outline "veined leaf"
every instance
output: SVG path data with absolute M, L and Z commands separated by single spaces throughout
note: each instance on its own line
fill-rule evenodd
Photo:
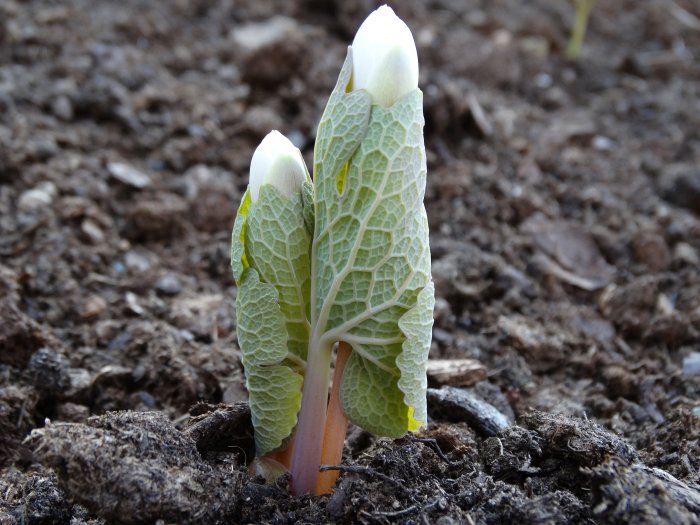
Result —
M 258 200 L 253 204 L 247 192 L 245 195 L 234 226 L 232 256 L 232 265 L 238 286 L 238 293 L 236 305 L 238 337 L 244 365 L 254 427 L 257 453 L 263 455 L 281 446 L 295 426 L 301 399 L 301 389 L 309 336 L 309 310 L 310 264 L 309 257 L 310 235 L 304 218 L 302 196 L 284 197 L 274 186 L 266 185 L 261 188 Z
M 231 264 L 235 282 L 241 282 L 243 271 L 249 267 L 245 250 L 245 225 L 247 216 L 251 203 L 250 191 L 246 191 L 242 199 L 234 224 L 232 235 Z
M 297 416 L 301 403 L 301 390 L 304 378 L 286 366 L 280 365 L 264 366 L 247 365 L 246 370 L 246 386 L 248 390 L 252 421 L 255 431 L 256 455 L 264 455 L 284 445 L 292 430 L 296 424 Z
M 289 351 L 305 361 L 307 355 L 310 323 L 309 318 L 310 260 L 309 248 L 310 236 L 304 219 L 302 193 L 289 197 L 285 197 L 271 185 L 261 186 L 259 198 L 250 208 L 246 222 L 246 246 L 252 265 L 259 273 L 262 281 L 273 285 L 279 296 L 279 306 L 286 323 Z
M 423 137 L 422 93 L 418 90 L 408 94 L 391 107 L 370 106 L 368 100 L 359 96 L 362 92 L 345 93 L 347 60 L 319 127 L 315 163 L 316 204 L 314 241 L 312 247 L 312 347 L 343 340 L 354 348 L 344 374 L 342 392 L 343 406 L 350 420 L 378 435 L 397 436 L 416 426 L 415 418 L 425 422 L 425 363 L 429 346 L 431 325 L 421 324 L 429 306 L 432 320 L 432 304 L 426 298 L 418 304 L 419 293 L 432 296 L 427 219 L 423 205 L 426 171 Z M 406 327 L 410 333 L 403 332 L 399 321 L 407 314 Z
M 404 403 L 413 409 L 408 412 L 408 425 L 410 430 L 416 430 L 427 422 L 426 392 L 427 386 L 427 378 L 425 373 L 432 336 L 432 327 L 434 322 L 433 313 L 435 303 L 434 286 L 432 281 L 419 293 L 415 306 L 400 318 L 399 326 L 406 338 L 403 344 L 402 352 L 397 359 L 397 365 L 402 374 L 397 385 L 404 394 Z
M 255 430 L 256 452 L 261 456 L 281 446 L 294 427 L 301 402 L 301 386 L 303 382 L 302 376 L 284 363 L 288 356 L 287 334 L 284 320 L 278 300 L 278 294 L 273 285 L 260 282 L 257 271 L 249 267 L 238 285 L 238 292 L 236 304 L 238 337 L 243 356 L 252 419 Z
M 312 182 L 308 181 L 302 185 L 303 214 L 309 237 L 313 236 L 315 219 L 314 200 L 314 186 Z

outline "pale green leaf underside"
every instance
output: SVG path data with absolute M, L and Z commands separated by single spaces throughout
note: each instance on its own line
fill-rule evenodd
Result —
M 433 315 L 435 301 L 434 286 L 432 280 L 419 294 L 415 306 L 399 319 L 399 326 L 406 338 L 403 344 L 402 352 L 398 357 L 396 362 L 401 374 L 397 385 L 404 394 L 404 403 L 414 409 L 413 417 L 419 426 L 427 422 L 426 392 L 427 386 L 426 369 L 432 337 Z
M 369 122 L 371 103 L 371 98 L 366 91 L 360 91 L 345 93 L 352 73 L 352 49 L 349 47 L 347 56 L 342 68 L 337 82 L 322 116 L 318 129 L 314 152 L 314 176 L 316 187 L 316 195 L 325 188 L 336 187 L 336 180 L 341 171 L 356 150 L 364 136 Z M 326 228 L 324 223 L 321 227 Z
M 255 429 L 256 450 L 260 456 L 281 446 L 295 426 L 301 398 L 301 388 L 309 335 L 308 307 L 309 303 L 310 273 L 309 249 L 310 235 L 304 218 L 301 194 L 285 198 L 274 186 L 266 185 L 261 188 L 258 200 L 253 204 L 246 193 L 234 226 L 232 256 L 232 265 L 238 286 L 236 307 L 238 337 L 245 369 L 252 416 Z
M 238 340 L 242 350 L 242 359 L 244 366 L 253 365 L 260 366 L 278 364 L 287 357 L 287 334 L 283 316 L 278 301 L 278 295 L 274 286 L 260 281 L 257 271 L 251 268 L 246 271 L 242 280 L 239 284 L 236 303 Z
M 246 370 L 246 385 L 249 392 L 249 402 L 251 410 L 251 416 L 255 431 L 256 451 L 258 455 L 263 455 L 280 447 L 289 435 L 296 424 L 297 416 L 301 403 L 301 391 L 303 380 L 302 376 L 292 371 L 289 367 L 280 365 L 264 366 L 247 365 Z
M 315 219 L 314 214 L 314 188 L 313 183 L 309 181 L 305 181 L 302 186 L 303 218 L 310 238 L 313 236 Z
M 309 252 L 310 236 L 304 219 L 302 193 L 286 198 L 273 185 L 263 185 L 260 190 L 259 198 L 248 210 L 246 245 L 251 265 L 259 272 L 261 281 L 274 285 L 279 297 L 279 307 L 285 319 L 288 341 L 288 350 L 305 361 L 308 348 L 309 330 L 310 257 Z M 259 318 L 258 323 L 264 323 L 264 318 Z
M 250 192 L 246 190 L 239 207 L 234 224 L 232 235 L 231 264 L 234 277 L 237 283 L 241 281 L 243 271 L 249 266 L 245 252 L 245 227 L 246 219 L 251 202 Z
M 408 422 L 408 411 L 403 399 L 405 394 L 398 388 L 398 376 L 375 366 L 369 361 L 362 358 L 359 353 L 353 352 L 348 361 L 343 377 L 341 393 L 344 410 L 350 421 L 375 435 L 390 437 L 399 437 L 405 434 L 409 427 Z
M 394 356 L 397 368 L 393 370 L 375 366 L 370 359 L 362 357 L 367 350 L 352 353 L 343 378 L 342 391 L 343 406 L 350 420 L 374 434 L 392 437 L 402 436 L 407 430 L 416 430 L 427 422 L 426 394 L 427 382 L 425 371 L 432 335 L 434 296 L 434 286 L 431 280 L 419 294 L 415 305 L 399 319 L 399 326 L 404 337 L 403 343 L 395 345 L 386 345 L 386 351 Z
M 297 413 L 300 407 L 302 376 L 284 363 L 288 355 L 286 330 L 283 316 L 279 305 L 277 292 L 272 284 L 261 283 L 256 269 L 250 268 L 245 271 L 239 285 L 236 305 L 238 338 L 242 353 L 242 360 L 244 364 L 252 418 L 255 430 L 256 451 L 261 456 L 279 447 L 290 434 L 296 423 Z
M 343 406 L 353 422 L 378 435 L 400 436 L 413 426 L 413 414 L 423 416 L 425 409 L 425 363 L 429 346 L 415 341 L 406 346 L 407 336 L 400 328 L 399 319 L 416 305 L 418 294 L 430 284 L 430 260 L 427 219 L 423 204 L 426 171 L 423 138 L 422 93 L 416 89 L 389 108 L 371 106 L 371 116 L 358 146 L 352 142 L 353 135 L 334 135 L 336 129 L 363 129 L 365 114 L 347 109 L 360 102 L 351 101 L 341 81 L 346 77 L 343 72 L 320 126 L 316 154 L 325 154 L 316 162 L 316 226 L 312 253 L 315 258 L 314 307 L 312 314 L 321 341 L 328 343 L 340 340 L 348 343 L 354 348 L 343 379 Z M 344 185 L 337 184 L 339 175 L 347 165 Z M 407 347 L 410 351 L 399 367 L 398 360 Z M 344 153 L 351 149 L 355 150 L 349 158 Z M 418 389 L 407 393 L 403 388 Z
M 316 317 L 334 337 L 350 334 L 360 337 L 380 337 L 383 341 L 399 335 L 398 318 L 414 304 L 417 294 L 430 280 L 430 264 L 427 221 L 423 206 L 425 179 L 425 164 L 422 135 L 422 95 L 417 90 L 399 101 L 390 110 L 373 105 L 371 121 L 363 141 L 350 162 L 344 196 L 338 196 L 335 185 L 319 178 L 316 196 L 316 230 L 313 251 L 317 259 L 316 290 Z

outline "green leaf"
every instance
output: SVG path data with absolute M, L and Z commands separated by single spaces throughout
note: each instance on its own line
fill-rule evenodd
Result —
M 346 165 L 357 149 L 366 133 L 371 111 L 371 97 L 365 90 L 346 93 L 352 72 L 352 51 L 350 47 L 337 82 L 322 116 L 318 129 L 314 152 L 314 174 L 316 189 L 316 198 L 322 192 L 326 198 L 333 198 L 333 194 L 337 194 L 338 180 L 342 178 L 342 185 L 345 186 L 346 178 Z M 321 229 L 325 229 L 328 224 L 322 224 Z
M 405 434 L 409 428 L 408 417 L 408 411 L 403 401 L 403 393 L 398 387 L 398 377 L 396 373 L 376 366 L 369 360 L 364 358 L 353 348 L 344 372 L 341 390 L 341 397 L 346 415 L 350 421 L 375 435 L 390 437 L 399 437 Z
M 271 365 L 278 364 L 286 358 L 288 353 L 287 344 L 287 335 L 284 318 L 278 301 L 279 297 L 274 286 L 261 282 L 256 269 L 248 269 L 239 285 L 236 303 L 238 340 L 242 350 L 242 359 L 244 366 L 253 365 Z M 261 323 L 260 319 L 265 319 L 265 323 Z
M 404 402 L 409 408 L 408 419 L 409 429 L 415 431 L 427 422 L 426 392 L 427 386 L 426 369 L 432 337 L 433 315 L 435 301 L 433 281 L 431 281 L 419 294 L 415 306 L 399 319 L 399 326 L 406 338 L 403 344 L 402 352 L 396 360 L 401 376 L 397 385 L 404 395 Z
M 399 319 L 398 324 L 404 338 L 402 343 L 387 344 L 383 346 L 356 343 L 345 370 L 342 387 L 343 406 L 349 419 L 372 434 L 398 438 L 408 430 L 415 431 L 427 422 L 426 393 L 427 383 L 426 368 L 432 335 L 434 296 L 434 286 L 431 280 L 419 294 L 415 305 Z M 395 368 L 389 365 L 392 361 L 396 364 Z
M 427 217 L 423 206 L 426 172 L 423 133 L 422 93 L 418 90 L 408 94 L 391 107 L 371 106 L 369 120 L 365 128 L 365 114 L 358 109 L 365 101 L 348 99 L 361 91 L 345 95 L 342 74 L 324 114 L 317 139 L 315 232 L 312 250 L 313 277 L 312 292 L 312 324 L 316 338 L 310 346 L 345 340 L 354 349 L 344 375 L 342 392 L 343 406 L 350 420 L 375 434 L 397 437 L 425 422 L 425 364 L 432 327 L 424 321 L 432 318 L 433 289 L 431 283 Z M 349 130 L 363 130 L 360 145 L 355 145 L 356 136 Z M 400 320 L 406 315 L 405 327 L 400 327 Z
M 281 446 L 296 424 L 297 413 L 301 403 L 301 387 L 303 380 L 302 376 L 284 363 L 289 356 L 287 336 L 284 319 L 279 304 L 279 297 L 274 286 L 260 282 L 257 271 L 249 267 L 245 272 L 239 286 L 236 305 L 238 338 L 241 349 L 255 434 L 256 450 L 259 455 L 263 455 Z
M 310 237 L 313 236 L 315 219 L 314 214 L 315 214 L 314 207 L 314 188 L 313 183 L 309 182 L 305 182 L 302 186 L 303 214 L 306 227 Z
M 231 264 L 234 277 L 237 283 L 240 282 L 244 270 L 249 267 L 245 250 L 245 225 L 247 216 L 251 203 L 250 191 L 246 191 L 242 199 L 234 224 L 232 235 Z
M 434 296 L 434 286 L 431 280 L 419 294 L 415 305 L 397 321 L 403 337 L 402 343 L 370 344 L 370 337 L 355 343 L 343 377 L 342 392 L 343 406 L 350 420 L 373 434 L 392 437 L 402 436 L 407 430 L 416 431 L 427 422 L 426 396 L 427 380 L 425 372 L 432 335 Z
M 256 454 L 261 456 L 280 448 L 291 433 L 297 421 L 297 416 L 301 403 L 301 389 L 304 377 L 292 371 L 289 367 L 280 365 L 264 366 L 247 365 L 246 370 L 246 386 L 249 392 L 249 401 L 252 420 L 255 431 Z
M 310 281 L 310 262 L 309 258 L 310 236 L 304 216 L 301 193 L 291 197 L 284 197 L 274 186 L 266 185 L 261 188 L 258 200 L 253 203 L 245 196 L 234 226 L 232 254 L 232 265 L 238 286 L 236 307 L 238 338 L 245 370 L 255 434 L 257 454 L 263 455 L 281 446 L 295 426 L 301 398 L 301 389 L 309 336 L 308 312 Z
M 310 237 L 304 217 L 302 193 L 287 198 L 271 185 L 263 185 L 260 190 L 259 198 L 249 209 L 246 224 L 246 245 L 252 265 L 259 273 L 262 281 L 273 285 L 279 296 L 279 306 L 285 320 L 288 338 L 288 350 L 305 361 L 307 355 L 310 325 L 309 318 L 310 271 L 311 267 L 309 250 L 310 244 Z M 265 322 L 262 317 L 259 322 Z

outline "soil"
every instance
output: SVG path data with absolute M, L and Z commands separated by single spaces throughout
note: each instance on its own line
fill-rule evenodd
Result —
M 433 384 L 429 394 L 430 427 L 400 440 L 377 439 L 356 428 L 349 433 L 338 486 L 332 496 L 292 498 L 283 479 L 271 485 L 246 473 L 253 451 L 235 323 L 235 287 L 229 267 L 230 232 L 254 146 L 273 127 L 287 134 L 311 161 L 316 124 L 356 28 L 376 4 L 367 0 L 272 2 L 256 0 L 94 1 L 0 0 L 0 524 L 293 523 L 700 523 L 700 43 L 700 9 L 694 0 L 657 1 L 609 0 L 595 7 L 582 53 L 575 63 L 564 58 L 574 2 L 455 0 L 397 2 L 394 7 L 414 31 L 421 61 L 429 173 L 427 195 L 437 306 L 431 359 L 471 359 L 482 372 L 467 386 Z

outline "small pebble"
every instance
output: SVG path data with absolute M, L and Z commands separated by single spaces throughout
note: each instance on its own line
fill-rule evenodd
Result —
M 535 76 L 535 84 L 538 88 L 542 89 L 546 89 L 552 86 L 553 82 L 551 75 L 544 73 L 540 73 Z
M 673 252 L 673 256 L 674 260 L 681 261 L 689 265 L 700 265 L 700 257 L 694 247 L 687 243 L 683 242 L 679 242 L 675 247 Z
M 57 406 L 56 411 L 57 419 L 63 422 L 81 423 L 86 421 L 90 414 L 89 407 L 83 405 L 70 402 L 62 403 Z
M 100 244 L 104 241 L 105 237 L 103 232 L 96 222 L 88 218 L 84 220 L 81 224 L 81 230 L 87 238 L 91 243 L 96 245 Z
M 128 307 L 134 314 L 139 315 L 143 315 L 145 312 L 144 308 L 138 303 L 138 299 L 136 295 L 132 292 L 127 292 L 125 295 L 125 299 Z
M 613 141 L 607 137 L 600 135 L 596 135 L 592 141 L 592 145 L 594 149 L 601 151 L 608 151 L 613 149 L 614 145 Z
M 235 44 L 246 51 L 251 52 L 284 40 L 289 34 L 298 30 L 298 24 L 294 19 L 282 16 L 275 16 L 264 21 L 250 23 L 243 25 L 239 25 L 231 31 L 231 36 Z
M 107 304 L 105 300 L 101 296 L 95 295 L 91 295 L 84 303 L 80 311 L 80 316 L 84 319 L 93 319 L 100 316 L 107 309 Z
M 187 129 L 188 134 L 192 137 L 206 137 L 208 133 L 206 129 L 202 126 L 197 124 L 191 124 Z
M 57 194 L 57 188 L 53 183 L 48 181 L 41 183 L 34 188 L 26 191 L 19 196 L 18 207 L 21 211 L 28 212 L 33 212 L 46 207 L 50 206 Z
M 181 292 L 183 288 L 181 282 L 175 274 L 171 273 L 168 273 L 159 278 L 155 286 L 156 290 L 164 295 L 168 295 L 172 296 L 177 295 Z
M 151 267 L 151 263 L 148 258 L 144 255 L 138 252 L 134 251 L 128 251 L 125 256 L 125 263 L 127 268 L 132 271 L 137 272 L 144 272 L 148 271 Z
M 112 162 L 107 165 L 107 168 L 111 176 L 117 180 L 127 185 L 138 189 L 142 189 L 151 185 L 151 180 L 148 175 L 125 163 Z
M 54 115 L 60 119 L 64 121 L 69 121 L 73 120 L 74 115 L 74 111 L 73 106 L 70 100 L 67 96 L 63 95 L 59 95 L 56 99 L 54 99 L 51 105 L 51 110 Z
M 284 123 L 280 116 L 276 112 L 265 106 L 253 106 L 246 112 L 243 120 L 247 129 L 259 136 L 263 137 L 273 129 L 279 129 L 283 127 Z
M 59 148 L 54 138 L 52 137 L 47 137 L 43 138 L 38 138 L 29 142 L 31 148 L 36 156 L 39 160 L 45 161 L 55 156 L 59 152 Z
M 684 377 L 692 377 L 700 375 L 700 352 L 692 352 L 684 358 L 683 363 L 682 369 Z
M 190 331 L 185 329 L 180 329 L 182 330 L 177 330 L 175 333 L 177 337 L 184 341 L 190 342 L 194 340 L 195 338 L 194 334 Z

